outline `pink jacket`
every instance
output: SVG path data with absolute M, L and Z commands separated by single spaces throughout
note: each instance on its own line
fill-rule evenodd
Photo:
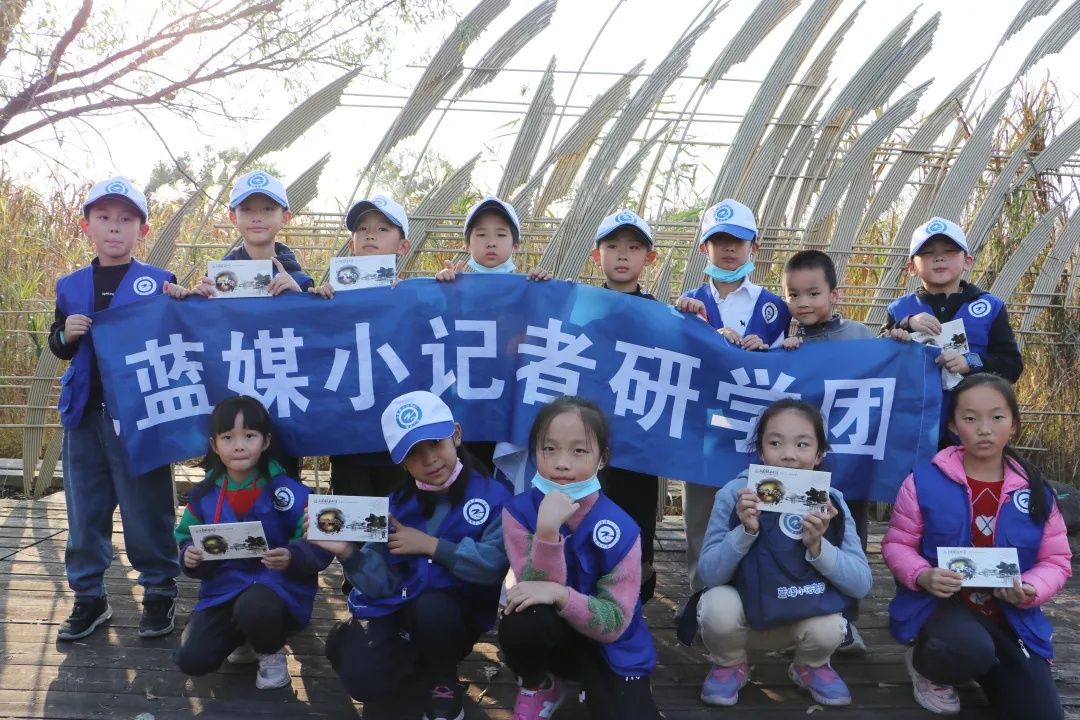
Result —
M 902 484 L 895 502 L 889 527 L 882 544 L 882 554 L 887 565 L 898 581 L 913 591 L 922 591 L 916 580 L 921 571 L 932 567 L 919 551 L 924 525 L 912 474 Z M 1044 529 L 1035 565 L 1022 575 L 1022 582 L 1030 584 L 1036 591 L 1035 598 L 1019 607 L 1030 607 L 1043 604 L 1059 591 L 1071 575 L 1071 552 L 1063 520 L 1055 502 Z M 971 501 L 963 463 L 964 449 L 958 446 L 951 446 L 939 452 L 932 461 L 948 478 L 964 486 Z M 1002 504 L 1008 501 L 1013 492 L 1028 486 L 1027 480 L 1006 463 L 1004 482 L 999 502 L 999 513 Z

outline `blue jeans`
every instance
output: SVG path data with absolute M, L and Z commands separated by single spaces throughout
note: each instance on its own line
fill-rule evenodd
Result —
M 122 445 L 114 429 L 113 420 L 102 407 L 87 408 L 78 427 L 66 430 L 63 442 L 63 472 L 68 524 L 65 564 L 69 584 L 77 600 L 91 600 L 106 595 L 104 575 L 113 560 L 112 534 L 113 512 L 119 504 L 127 554 L 132 565 L 140 573 L 138 583 L 144 587 L 144 599 L 156 596 L 175 597 L 177 593 L 175 579 L 179 572 L 177 547 L 173 534 L 175 519 L 170 466 L 165 466 L 135 477 L 129 473 Z

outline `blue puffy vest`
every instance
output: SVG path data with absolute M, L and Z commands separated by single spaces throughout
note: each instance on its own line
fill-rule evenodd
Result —
M 762 288 L 746 326 L 741 332 L 742 336 L 756 335 L 770 346 L 777 338 L 786 336 L 790 325 L 791 315 L 785 302 L 774 294 Z M 705 306 L 708 321 L 716 330 L 725 327 L 721 312 L 709 287 L 711 283 L 707 282 L 686 296 L 702 301 Z
M 289 613 L 302 628 L 309 623 L 317 587 L 317 573 L 300 580 L 281 571 L 266 568 L 259 558 L 212 561 L 219 566 L 215 572 L 201 581 L 198 600 L 194 609 L 198 611 L 228 602 L 252 585 L 257 583 L 272 589 L 284 602 Z M 255 503 L 245 515 L 238 517 L 228 502 L 222 503 L 220 523 L 261 521 L 269 548 L 285 547 L 289 545 L 294 532 L 305 513 L 309 491 L 304 485 L 285 475 L 273 477 Z M 221 488 L 216 488 L 200 495 L 192 504 L 192 510 L 202 523 L 213 523 Z
M 78 426 L 85 410 L 91 383 L 93 349 L 92 329 L 79 340 L 79 347 L 69 366 L 61 378 L 61 389 L 58 406 L 63 427 L 70 429 Z M 117 288 L 109 306 L 114 307 L 127 304 L 160 294 L 164 283 L 173 279 L 172 273 L 152 265 L 144 264 L 132 259 L 130 266 Z M 57 308 L 66 316 L 80 314 L 94 317 L 95 295 L 93 280 L 93 266 L 88 266 L 60 278 L 57 282 L 56 295 Z
M 1003 301 L 986 291 L 975 299 L 962 305 L 950 320 L 963 319 L 970 351 L 981 355 L 988 350 L 990 330 L 995 319 L 1004 307 Z M 903 318 L 925 312 L 935 317 L 934 309 L 914 293 L 900 297 L 888 306 L 888 314 L 898 323 Z
M 764 630 L 804 619 L 842 612 L 855 603 L 854 599 L 843 594 L 805 559 L 806 547 L 800 539 L 802 516 L 788 513 L 763 512 L 759 516 L 759 535 L 737 567 L 734 578 L 734 585 L 739 593 L 748 623 L 754 630 Z M 844 539 L 845 519 L 839 499 L 833 493 L 833 503 L 839 512 L 826 529 L 824 537 L 839 549 Z M 731 529 L 742 525 L 734 510 L 731 516 Z
M 483 585 L 467 582 L 455 576 L 450 570 L 431 558 L 414 555 L 387 555 L 387 563 L 402 576 L 401 592 L 385 598 L 368 598 L 355 586 L 348 597 L 349 608 L 355 618 L 377 617 L 392 614 L 427 590 L 451 589 L 466 599 L 466 605 L 473 610 L 478 627 L 486 630 L 493 626 L 498 606 L 501 585 Z M 499 515 L 510 494 L 504 485 L 473 470 L 468 478 L 462 501 L 447 512 L 434 536 L 455 543 L 467 538 L 479 541 L 490 522 Z M 418 498 L 414 492 L 404 504 L 395 503 L 396 494 L 392 494 L 390 512 L 400 524 L 427 532 L 427 519 L 423 516 Z
M 920 553 L 933 567 L 937 567 L 937 547 L 971 547 L 971 501 L 967 486 L 949 478 L 934 464 L 918 466 L 913 472 L 915 487 L 923 520 L 923 531 Z M 1034 566 L 1042 542 L 1044 526 L 1034 522 L 1028 511 L 1030 490 L 1023 488 L 1002 499 L 995 526 L 994 539 L 995 547 L 1016 547 L 1021 573 Z M 926 591 L 915 592 L 898 583 L 896 597 L 890 602 L 890 632 L 898 642 L 909 643 L 915 638 L 925 622 L 941 601 Z M 1052 658 L 1052 626 L 1039 607 L 1022 609 L 1003 601 L 1000 606 L 1008 623 L 1025 645 L 1044 658 Z M 1053 498 L 1047 491 L 1047 506 L 1052 507 Z
M 560 529 L 560 535 L 565 539 L 564 548 L 568 586 L 585 595 L 597 596 L 599 579 L 611 572 L 630 550 L 640 534 L 637 524 L 620 508 L 601 492 L 592 508 L 585 516 L 574 533 L 565 525 Z M 656 665 L 655 647 L 643 617 L 640 598 L 636 603 L 630 623 L 619 638 L 610 643 L 597 643 L 612 672 L 624 677 L 638 677 L 650 674 Z M 509 513 L 531 533 L 535 533 L 538 510 L 544 495 L 537 489 L 533 488 L 512 498 L 506 506 Z

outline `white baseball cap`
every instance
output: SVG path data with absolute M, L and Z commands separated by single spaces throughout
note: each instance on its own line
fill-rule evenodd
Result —
M 289 203 L 284 185 L 276 178 L 263 171 L 254 171 L 246 174 L 237 179 L 230 194 L 229 209 L 233 210 L 248 197 L 255 194 L 264 194 L 286 209 L 290 208 Z
M 413 391 L 399 396 L 390 402 L 381 417 L 383 435 L 394 463 L 401 463 L 410 450 L 416 443 L 426 440 L 440 440 L 452 436 L 455 430 L 455 423 L 451 410 L 439 397 L 428 391 Z
M 127 179 L 121 176 L 117 176 L 96 184 L 90 189 L 83 207 L 83 215 L 88 218 L 90 209 L 93 204 L 103 199 L 110 198 L 126 201 L 136 209 L 140 214 L 144 223 L 148 220 L 148 207 L 145 195 L 131 184 Z
M 620 228 L 626 226 L 635 228 L 641 233 L 647 242 L 650 250 L 654 247 L 655 243 L 650 226 L 639 216 L 631 210 L 621 210 L 604 218 L 599 226 L 593 243 L 598 247 L 602 240 Z
M 400 228 L 405 236 L 408 237 L 408 220 L 406 212 L 403 207 L 388 196 L 380 194 L 368 199 L 357 201 L 348 211 L 345 222 L 347 229 L 351 232 L 355 231 L 357 223 L 363 214 L 372 210 L 378 211 L 387 217 L 392 223 Z
M 932 217 L 928 222 L 918 227 L 912 235 L 909 253 L 909 258 L 914 256 L 929 239 L 938 235 L 945 236 L 961 248 L 965 254 L 970 254 L 969 248 L 965 234 L 959 225 L 951 221 L 938 217 Z
M 732 199 L 724 199 L 710 207 L 703 215 L 699 240 L 699 245 L 705 245 L 711 236 L 718 233 L 726 233 L 745 241 L 754 241 L 757 236 L 757 229 L 756 222 L 753 212 L 746 206 Z
M 464 230 L 464 236 L 468 238 L 475 218 L 478 214 L 486 210 L 495 210 L 504 216 L 511 225 L 513 241 L 516 245 L 520 240 L 520 222 L 513 206 L 493 195 L 488 195 L 476 203 L 469 211 L 465 219 Z

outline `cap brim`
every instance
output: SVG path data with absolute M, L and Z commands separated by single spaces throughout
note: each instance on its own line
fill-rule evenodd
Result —
M 94 199 L 84 204 L 83 209 L 83 213 L 84 217 L 88 215 L 89 209 L 95 204 L 103 200 L 111 199 L 123 201 L 132 207 L 138 212 L 144 223 L 147 221 L 147 216 L 143 209 L 127 195 L 116 193 L 108 193 Z
M 594 241 L 594 245 L 598 247 L 602 241 L 623 227 L 629 227 L 636 231 L 648 245 L 651 250 L 655 245 L 655 241 L 651 238 L 635 224 L 631 222 L 626 222 L 618 225 L 602 235 L 598 236 Z
M 708 234 L 701 239 L 700 244 L 704 244 L 715 235 L 721 233 L 726 233 L 744 241 L 752 241 L 756 239 L 757 233 L 747 228 L 738 225 L 728 224 L 719 224 L 709 229 Z
M 253 189 L 244 192 L 230 201 L 230 210 L 234 209 L 241 203 L 248 198 L 254 195 L 263 195 L 269 198 L 288 211 L 289 207 L 287 201 L 283 198 L 279 197 L 273 193 L 263 189 Z
M 441 440 L 452 436 L 455 431 L 455 423 L 451 420 L 434 423 L 420 426 L 406 433 L 391 450 L 391 459 L 396 464 L 400 464 L 409 451 L 416 443 L 426 440 Z
M 909 253 L 909 259 L 915 256 L 918 252 L 926 243 L 935 238 L 940 237 L 947 239 L 963 251 L 965 255 L 970 254 L 969 248 L 963 243 L 959 242 L 954 238 L 946 233 L 937 233 L 928 236 L 921 241 L 910 248 Z
M 350 232 L 354 232 L 357 223 L 362 215 L 370 211 L 377 211 L 389 220 L 393 224 L 404 231 L 404 228 L 391 215 L 371 201 L 363 200 L 354 204 L 347 213 L 345 225 Z

